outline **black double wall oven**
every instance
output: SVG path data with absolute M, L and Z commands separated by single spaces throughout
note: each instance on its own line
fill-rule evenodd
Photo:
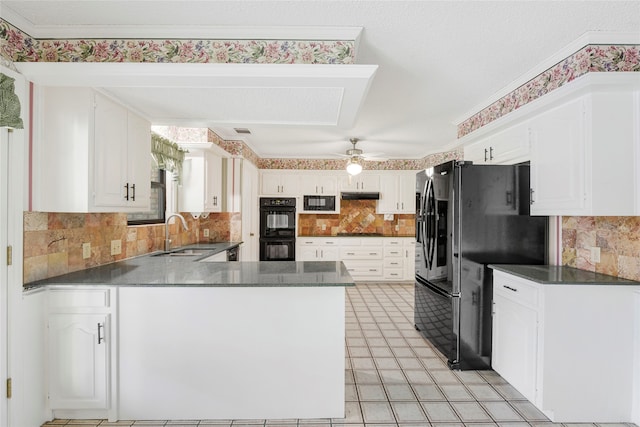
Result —
M 296 198 L 260 198 L 260 261 L 295 261 L 296 209 Z

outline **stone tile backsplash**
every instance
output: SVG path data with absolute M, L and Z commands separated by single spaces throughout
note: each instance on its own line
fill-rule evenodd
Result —
M 415 236 L 415 214 L 393 214 L 393 220 L 384 221 L 384 215 L 376 213 L 376 200 L 341 200 L 340 214 L 299 214 L 298 234 L 305 236 L 335 236 L 341 233 L 378 233 L 387 236 Z
M 113 262 L 163 249 L 165 232 L 164 225 L 127 226 L 126 214 L 116 213 L 64 213 L 24 212 L 24 283 L 30 282 Z M 562 261 L 564 265 L 640 281 L 640 217 L 562 217 Z M 335 236 L 342 232 L 353 233 L 380 233 L 386 236 L 415 236 L 415 214 L 395 214 L 392 221 L 384 221 L 384 215 L 375 213 L 375 201 L 368 200 L 341 201 L 341 214 L 299 214 L 298 234 L 308 236 Z M 241 240 L 241 213 L 211 213 L 208 218 L 194 219 L 190 214 L 184 213 L 190 230 L 184 232 L 177 222 L 170 225 L 170 237 L 175 247 L 200 242 L 236 241 Z M 111 240 L 122 240 L 122 253 L 114 256 L 110 255 Z M 590 259 L 591 247 L 600 247 L 600 263 L 592 263 Z M 91 242 L 91 256 L 85 260 L 82 256 L 82 243 Z M 209 238 L 203 238 L 203 229 L 209 229 Z
M 562 264 L 577 268 L 625 278 L 640 281 L 640 217 L 562 217 Z M 591 262 L 591 247 L 600 247 L 600 263 Z
M 64 213 L 24 212 L 24 249 L 23 282 L 27 283 L 125 259 L 164 249 L 165 228 L 164 224 L 153 225 L 127 226 L 127 215 L 122 213 Z M 184 231 L 178 220 L 169 225 L 170 238 L 174 247 L 206 241 L 216 242 L 241 240 L 240 213 L 224 213 L 210 214 L 208 218 L 195 219 L 188 213 L 183 213 L 189 227 L 189 231 Z M 111 240 L 121 240 L 122 254 L 111 256 Z M 82 245 L 87 242 L 91 244 L 91 256 L 85 260 L 82 255 Z M 203 229 L 209 229 L 210 238 L 203 238 Z

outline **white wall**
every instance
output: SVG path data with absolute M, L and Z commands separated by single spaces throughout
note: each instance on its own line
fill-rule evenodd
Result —
M 3 141 L 7 163 L 4 169 L 7 186 L 5 192 L 8 203 L 2 203 L 1 227 L 6 227 L 6 234 L 2 246 L 11 245 L 13 252 L 12 265 L 3 271 L 2 280 L 6 277 L 7 283 L 6 293 L 0 293 L 2 300 L 0 307 L 7 310 L 7 324 L 3 326 L 2 340 L 0 347 L 2 364 L 0 371 L 2 381 L 8 377 L 12 379 L 13 397 L 8 400 L 3 400 L 0 424 L 6 423 L 11 427 L 37 427 L 47 420 L 46 403 L 44 329 L 44 293 L 30 296 L 23 295 L 23 212 L 28 206 L 28 152 L 30 120 L 29 113 L 29 86 L 27 81 L 18 73 L 6 67 L 5 62 L 0 64 L 0 72 L 15 79 L 15 92 L 20 100 L 24 129 L 16 129 L 9 133 L 4 128 Z
M 634 318 L 634 360 L 633 364 L 634 368 L 632 374 L 634 379 L 633 396 L 632 400 L 633 404 L 632 411 L 632 421 L 638 426 L 640 426 L 640 291 L 636 291 L 634 297 L 634 309 L 635 313 Z

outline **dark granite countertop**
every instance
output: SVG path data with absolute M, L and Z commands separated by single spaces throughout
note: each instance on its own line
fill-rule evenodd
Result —
M 331 238 L 340 237 L 371 237 L 394 238 L 411 238 L 416 236 L 414 235 L 386 235 L 378 233 L 339 233 L 335 235 L 298 235 L 297 237 L 303 238 L 306 237 Z
M 582 285 L 631 285 L 640 286 L 640 282 L 594 272 L 563 266 L 541 265 L 519 265 L 497 264 L 488 266 L 495 270 L 511 274 L 518 277 L 546 285 L 561 285 L 565 284 L 569 285 L 573 284 Z
M 217 253 L 238 246 L 240 243 L 215 243 L 191 245 L 176 249 L 213 249 L 204 256 L 160 256 L 156 253 L 125 260 L 26 284 L 25 290 L 51 285 L 95 285 L 118 286 L 159 286 L 226 287 L 233 286 L 262 287 L 294 286 L 353 286 L 354 282 L 342 262 L 306 262 L 284 261 L 258 262 L 204 262 L 198 261 Z

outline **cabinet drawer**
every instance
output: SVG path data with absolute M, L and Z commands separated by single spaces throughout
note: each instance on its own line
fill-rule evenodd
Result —
M 49 296 L 49 308 L 56 308 L 71 307 L 76 308 L 102 308 L 110 306 L 109 289 L 51 289 Z
M 523 280 L 519 280 L 516 278 L 503 276 L 498 272 L 494 272 L 494 294 L 503 296 L 511 300 L 530 307 L 536 308 L 538 305 L 540 289 L 535 285 Z
M 386 279 L 390 279 L 403 280 L 404 278 L 403 270 L 400 268 L 387 268 L 385 265 L 384 274 L 384 278 Z
M 362 264 L 350 264 L 352 265 L 345 264 L 347 271 L 351 274 L 353 278 L 366 277 L 382 277 L 382 266 L 375 264 L 368 265 Z
M 339 238 L 330 238 L 308 237 L 298 237 L 296 240 L 296 245 L 303 246 L 339 246 L 340 242 Z
M 382 252 L 381 248 L 345 247 L 347 248 L 341 248 L 340 253 L 342 259 L 360 259 L 364 260 L 375 259 L 382 259 Z
M 399 247 L 385 247 L 384 250 L 384 256 L 385 258 L 390 257 L 402 257 L 404 253 L 404 250 L 402 246 L 397 246 Z
M 403 245 L 403 240 L 401 239 L 385 239 L 384 242 L 385 249 L 387 247 L 399 247 Z
M 385 258 L 384 263 L 385 272 L 388 268 L 397 268 L 399 269 L 403 268 L 404 264 L 403 258 L 391 258 L 389 259 Z
M 303 237 L 298 237 L 296 240 L 296 245 L 299 246 L 310 246 L 319 245 L 320 243 L 320 239 L 315 238 Z

